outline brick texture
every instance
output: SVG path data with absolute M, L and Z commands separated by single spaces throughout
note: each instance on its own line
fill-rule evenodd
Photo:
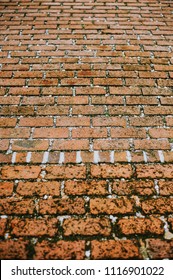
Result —
M 173 245 L 172 241 L 173 227 L 173 183 L 173 74 L 172 13 L 173 5 L 172 1 L 156 0 L 149 1 L 129 0 L 124 1 L 102 0 L 93 1 L 71 0 L 58 0 L 40 1 L 36 0 L 18 1 L 5 0 L 0 2 L 0 216 L 0 258 L 5 259 L 74 259 L 78 260 L 105 259 L 173 259 Z

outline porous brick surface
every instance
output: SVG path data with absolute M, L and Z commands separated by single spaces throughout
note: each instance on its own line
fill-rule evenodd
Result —
M 168 0 L 89 0 L 29 0 L 25 1 L 13 0 L 1 0 L 0 5 L 0 193 L 0 259 L 173 259 L 173 89 L 173 2 Z

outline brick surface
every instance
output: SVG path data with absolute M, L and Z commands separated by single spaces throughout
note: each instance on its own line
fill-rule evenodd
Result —
M 123 1 L 102 0 L 92 1 L 59 0 L 40 1 L 36 0 L 18 1 L 5 0 L 0 2 L 0 164 L 0 236 L 1 240 L 0 257 L 8 259 L 156 259 L 172 258 L 172 232 L 173 228 L 172 217 L 173 206 L 172 202 L 173 188 L 173 100 L 172 15 L 173 1 L 156 0 L 148 1 L 129 0 Z

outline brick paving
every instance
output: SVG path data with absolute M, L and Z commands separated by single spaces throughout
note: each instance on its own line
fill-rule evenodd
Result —
M 0 197 L 0 255 L 1 259 L 173 259 L 173 127 L 173 1 L 163 0 L 27 0 L 1 0 L 0 5 L 0 125 Z

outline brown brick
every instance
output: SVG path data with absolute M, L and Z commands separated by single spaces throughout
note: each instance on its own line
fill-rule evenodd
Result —
M 133 126 L 137 126 L 141 127 L 140 126 L 144 127 L 151 126 L 159 126 L 163 125 L 163 121 L 161 117 L 156 117 L 158 116 L 153 117 L 152 115 L 152 117 L 148 116 L 149 117 L 130 117 L 130 124 Z
M 88 150 L 89 148 L 89 140 L 87 139 L 83 139 L 77 140 L 79 139 L 75 139 L 69 140 L 65 139 L 63 140 L 55 140 L 52 147 L 52 150 Z
M 9 140 L 0 140 L 0 150 L 3 151 L 7 150 L 9 146 Z
M 134 143 L 135 149 L 140 150 L 165 150 L 170 149 L 170 144 L 168 140 L 166 139 L 143 139 L 139 140 L 134 140 Z
M 93 126 L 120 126 L 125 127 L 126 123 L 126 119 L 122 117 L 108 117 L 101 116 L 97 117 L 94 117 L 92 118 Z
M 110 240 L 100 241 L 95 240 L 91 241 L 91 249 L 92 259 L 96 259 L 94 260 L 101 259 L 140 259 L 140 255 L 139 250 L 136 244 L 131 240 Z
M 15 127 L 17 120 L 16 118 L 1 118 L 0 121 L 0 127 Z
M 42 214 L 77 214 L 77 215 L 86 213 L 85 212 L 85 203 L 83 199 L 81 198 L 68 199 L 64 198 L 65 199 L 56 199 L 40 200 L 39 205 L 39 212 Z
M 158 164 L 152 165 L 154 164 L 148 165 L 143 165 L 141 164 L 136 166 L 137 177 L 140 178 L 173 178 L 173 166 L 168 164 L 162 165 Z
M 33 136 L 33 138 L 68 138 L 68 129 L 66 128 L 35 128 Z
M 161 214 L 172 213 L 173 209 L 173 199 L 171 198 L 167 198 L 161 197 L 163 198 L 158 198 L 146 200 L 141 203 L 142 210 L 143 210 L 145 214 Z
M 164 233 L 164 229 L 163 226 L 164 226 L 163 222 L 159 219 L 155 217 L 152 216 L 148 218 L 138 218 L 130 217 L 127 219 L 128 218 L 123 218 L 118 221 L 117 225 L 123 235 L 139 234 L 146 235 L 152 234 L 156 235 L 160 235 Z
M 173 138 L 173 128 L 151 128 L 153 129 L 149 129 L 149 133 L 150 137 L 155 138 Z
M 30 129 L 28 128 L 0 128 L 0 134 L 2 138 L 29 138 L 30 134 Z
M 28 259 L 28 249 L 29 241 L 19 240 L 4 240 L 6 241 L 1 241 L 0 254 L 0 258 L 6 260 L 4 259 L 11 260 L 16 260 L 14 259 L 23 260 Z
M 19 182 L 17 187 L 16 191 L 19 195 L 26 196 L 34 196 L 36 195 L 41 196 L 48 195 L 55 196 L 59 196 L 60 194 L 60 182 L 55 181 L 51 181 L 49 182 Z
M 158 182 L 160 195 L 164 196 L 168 196 L 173 195 L 173 186 L 172 181 L 160 181 Z
M 57 220 L 56 218 L 44 219 L 31 219 L 27 218 L 23 219 L 15 218 L 11 220 L 11 226 L 12 230 L 11 233 L 18 237 L 21 236 L 42 236 L 46 235 L 51 236 L 55 236 L 57 233 Z
M 30 127 L 48 126 L 53 126 L 53 119 L 48 117 L 40 117 L 36 118 L 24 117 L 22 118 L 21 118 L 19 122 L 19 126 Z
M 0 178 L 3 179 L 34 179 L 38 178 L 38 177 L 40 173 L 41 169 L 39 166 L 24 166 L 20 165 L 22 166 L 6 166 L 2 167 L 1 171 L 1 175 Z
M 80 260 L 84 259 L 85 253 L 85 242 L 84 240 L 76 241 L 59 241 L 55 243 L 44 240 L 42 242 L 38 242 L 35 247 L 35 252 L 34 259 L 41 260 L 64 260 L 73 259 Z
M 172 240 L 168 241 L 164 240 L 156 239 L 151 238 L 153 239 L 147 239 L 147 251 L 149 255 L 150 258 L 155 260 L 158 259 L 172 259 L 173 257 L 173 242 Z
M 123 198 L 114 198 L 94 198 L 90 200 L 90 210 L 92 214 L 114 214 L 126 214 L 133 213 L 134 211 L 133 207 L 134 202 L 125 197 L 121 197 Z
M 102 164 L 100 165 L 92 165 L 91 168 L 91 176 L 99 178 L 122 178 L 120 177 L 126 178 L 130 178 L 133 174 L 132 168 L 131 166 L 126 164 L 122 165 L 118 164 L 114 165 L 110 165 Z
M 118 195 L 138 195 L 145 196 L 154 195 L 156 191 L 155 190 L 154 186 L 154 182 L 150 180 L 142 180 L 140 181 L 132 180 L 130 181 L 114 181 L 112 187 L 112 192 Z
M 129 148 L 129 144 L 128 140 L 122 139 L 121 140 L 117 139 L 119 140 L 115 139 L 117 140 L 111 139 L 110 140 L 104 139 L 93 140 L 94 145 L 94 149 L 97 150 L 127 150 Z
M 104 195 L 108 193 L 107 187 L 108 189 L 107 182 L 102 180 L 97 181 L 93 180 L 87 181 L 75 181 L 69 180 L 65 182 L 65 186 L 64 188 L 65 194 L 70 195 Z
M 145 129 L 128 128 L 111 128 L 111 136 L 114 138 L 144 138 L 146 137 L 146 133 Z
M 108 129 L 100 127 L 102 128 L 74 128 L 72 131 L 72 137 L 75 138 L 106 138 L 107 136 L 107 130 Z
M 66 126 L 64 127 L 68 126 L 72 127 L 73 126 L 90 126 L 90 118 L 88 117 L 83 116 L 81 117 L 65 117 L 61 116 L 63 117 L 57 117 L 56 122 L 56 126 Z
M 111 231 L 111 227 L 110 222 L 107 218 L 93 218 L 79 219 L 75 219 L 71 218 L 64 221 L 63 224 L 64 235 L 67 236 L 73 235 L 90 236 L 96 235 L 109 236 Z

